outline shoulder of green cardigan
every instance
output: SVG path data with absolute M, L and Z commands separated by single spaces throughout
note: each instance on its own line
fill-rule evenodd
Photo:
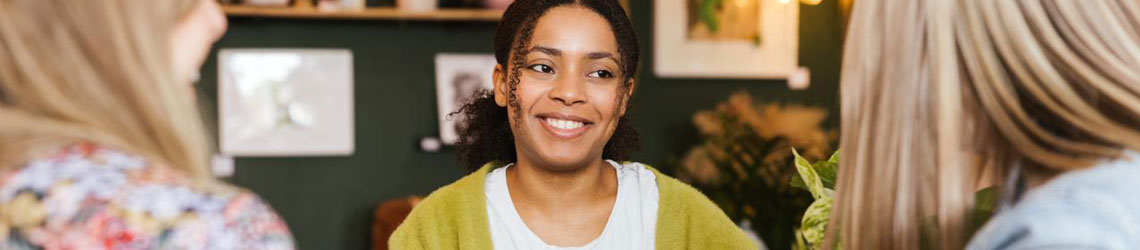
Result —
M 487 173 L 500 164 L 492 162 L 485 165 L 478 170 L 450 184 L 435 190 L 415 206 L 411 212 L 393 234 L 388 242 L 391 249 L 456 249 L 461 244 L 475 244 L 477 248 L 484 246 L 490 248 L 489 227 L 486 220 L 485 201 L 483 194 L 483 184 Z M 472 234 L 461 237 L 468 237 L 472 239 L 460 240 L 460 234 Z
M 642 164 L 654 173 L 658 182 L 659 194 L 658 224 L 656 231 L 656 244 L 658 249 L 757 249 L 752 240 L 734 223 L 727 216 L 719 207 L 698 190 L 687 184 L 665 174 L 646 164 Z

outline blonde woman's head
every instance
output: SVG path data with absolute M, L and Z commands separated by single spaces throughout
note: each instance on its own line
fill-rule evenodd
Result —
M 1140 66 L 1140 0 L 1073 1 L 1060 0 L 858 0 L 855 4 L 844 53 L 841 86 L 841 146 L 843 153 L 829 240 L 840 240 L 847 249 L 913 249 L 924 247 L 958 250 L 969 236 L 967 219 L 976 189 L 1008 174 L 1012 166 L 1022 166 L 1031 172 L 1052 173 L 1089 167 L 1102 160 L 1118 157 L 1122 150 L 1140 150 Z
M 30 159 L 60 146 L 77 142 L 92 142 L 137 153 L 201 179 L 207 178 L 206 161 L 209 145 L 194 102 L 191 78 L 195 76 L 211 44 L 225 29 L 225 20 L 213 0 L 173 0 L 151 1 L 115 0 L 83 1 L 51 0 L 0 0 L 0 133 L 0 169 L 15 167 Z

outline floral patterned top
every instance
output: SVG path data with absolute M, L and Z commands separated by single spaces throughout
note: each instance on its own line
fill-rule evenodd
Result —
M 37 159 L 21 167 L 0 171 L 0 249 L 293 249 L 293 240 L 285 224 L 268 205 L 252 194 L 232 187 L 225 187 L 203 192 L 192 187 L 193 178 L 172 169 L 153 165 L 141 157 L 94 145 L 81 143 L 63 148 L 49 157 Z

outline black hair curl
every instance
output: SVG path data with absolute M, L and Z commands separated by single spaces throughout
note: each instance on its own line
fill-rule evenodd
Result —
M 584 7 L 595 12 L 607 20 L 616 39 L 620 56 L 621 78 L 624 84 L 617 99 L 627 106 L 632 80 L 637 73 L 639 64 L 639 51 L 637 39 L 631 23 L 623 7 L 615 0 L 516 0 L 505 12 L 497 27 L 494 44 L 494 50 L 497 63 L 510 74 L 503 74 L 509 87 L 507 107 L 501 107 L 496 104 L 493 91 L 482 91 L 478 93 L 455 114 L 462 114 L 465 126 L 461 128 L 459 142 L 456 144 L 459 162 L 470 170 L 475 170 L 487 163 L 494 162 L 504 163 L 515 162 L 517 158 L 514 139 L 509 121 L 508 108 L 515 108 L 516 112 L 521 109 L 516 93 L 519 82 L 519 76 L 525 62 L 525 57 L 537 20 L 549 10 L 556 7 L 573 5 Z M 627 117 L 623 115 L 619 119 L 614 133 L 604 147 L 602 158 L 620 161 L 627 161 L 631 159 L 632 154 L 640 150 L 641 144 L 639 135 Z

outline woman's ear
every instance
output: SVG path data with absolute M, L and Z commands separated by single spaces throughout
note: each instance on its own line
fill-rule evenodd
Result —
M 622 101 L 623 101 L 619 111 L 619 116 L 624 116 L 629 105 L 629 101 L 630 101 L 634 92 L 634 90 L 636 86 L 636 81 L 632 78 L 628 80 L 628 85 L 629 87 L 624 91 L 627 91 L 624 96 Z
M 502 64 L 496 64 L 492 76 L 494 84 L 494 98 L 497 105 L 501 107 L 506 107 L 507 105 L 509 88 L 506 82 L 506 74 Z

